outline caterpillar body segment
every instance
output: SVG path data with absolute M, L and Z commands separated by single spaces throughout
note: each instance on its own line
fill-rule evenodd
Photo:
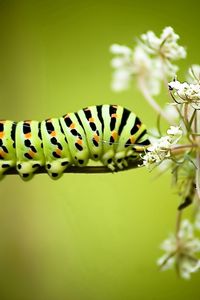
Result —
M 87 142 L 86 135 L 82 126 L 80 125 L 79 120 L 76 113 L 68 113 L 68 114 L 61 118 L 60 119 L 61 126 L 67 139 L 70 152 L 72 155 L 73 164 L 77 166 L 83 166 L 87 165 L 89 158 L 89 151 Z
M 0 180 L 2 177 L 4 172 L 10 168 L 16 166 L 16 159 L 17 161 L 15 148 L 16 147 L 15 142 L 15 135 L 16 125 L 13 121 L 7 120 L 3 120 L 1 121 L 0 122 Z
M 103 139 L 103 154 L 101 160 L 103 164 L 103 165 L 107 165 L 110 169 L 114 171 L 118 162 L 115 159 L 116 149 L 119 139 L 119 135 L 118 133 L 121 122 L 121 117 L 123 112 L 123 108 L 121 106 L 113 105 L 104 105 L 102 109 L 102 111 L 104 127 L 102 139 Z
M 68 166 L 72 164 L 72 158 L 66 137 L 63 130 L 59 119 L 54 118 L 46 120 L 41 122 L 41 129 L 42 145 L 45 161 L 45 167 L 49 176 L 53 178 L 59 178 L 62 174 L 66 168 Z
M 15 135 L 15 141 L 16 147 L 15 151 L 16 155 L 16 168 L 20 175 L 24 180 L 28 180 L 32 178 L 35 171 L 40 167 L 44 165 L 45 161 L 44 152 L 43 154 L 42 147 L 43 147 L 40 126 L 40 122 L 36 121 L 21 121 L 17 123 Z
M 53 118 L 41 121 L 25 121 L 15 122 L 7 120 L 5 121 L 0 121 L 0 178 L 2 178 L 5 171 L 11 168 L 15 167 L 23 180 L 27 180 L 31 179 L 38 168 L 45 166 L 47 172 L 51 178 L 56 179 L 60 178 L 66 168 L 71 165 L 75 165 L 79 167 L 87 165 L 89 159 L 99 161 L 113 171 L 117 169 L 122 169 L 127 166 L 129 160 L 136 160 L 145 150 L 150 144 L 145 126 L 135 114 L 127 109 L 117 105 L 99 105 L 85 108 L 73 113 L 69 113 L 59 118 Z
M 103 150 L 103 144 L 101 139 L 103 134 L 102 129 L 103 129 L 102 125 L 103 119 L 102 121 L 101 115 L 99 115 L 101 108 L 101 106 L 92 106 L 85 108 L 78 111 L 77 116 L 78 119 L 80 124 L 84 130 L 85 136 L 86 134 L 87 143 L 90 154 L 91 159 L 96 160 L 94 161 L 100 160 Z
M 126 111 L 124 112 L 125 114 L 124 119 L 126 119 L 126 124 L 120 132 L 120 134 L 117 146 L 115 160 L 115 164 L 116 162 L 121 170 L 124 166 L 128 166 L 128 158 L 133 159 L 137 159 L 140 152 L 144 152 L 144 148 L 145 144 L 149 145 L 149 141 L 147 138 L 147 134 L 145 125 L 141 123 L 140 119 L 133 113 L 131 112 Z

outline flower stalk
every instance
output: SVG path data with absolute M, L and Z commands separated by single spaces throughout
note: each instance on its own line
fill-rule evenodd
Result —
M 196 188 L 199 201 L 200 199 L 200 136 L 196 136 L 195 139 L 196 142 L 198 146 L 198 148 L 196 152 L 196 166 L 197 164 L 196 173 Z M 200 111 L 197 111 L 196 114 L 196 123 L 195 121 L 196 127 L 195 126 L 196 133 L 197 131 L 200 127 Z
M 172 120 L 168 117 L 158 103 L 157 103 L 149 92 L 146 86 L 144 79 L 141 77 L 139 77 L 138 80 L 138 84 L 139 88 L 141 91 L 144 97 L 149 104 L 153 109 L 159 115 L 164 119 L 168 122 L 167 123 L 172 125 L 173 124 Z

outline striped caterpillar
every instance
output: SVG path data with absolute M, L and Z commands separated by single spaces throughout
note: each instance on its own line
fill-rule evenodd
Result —
M 38 168 L 44 166 L 50 177 L 57 180 L 68 166 L 73 165 L 81 167 L 87 165 L 89 160 L 99 161 L 113 171 L 117 169 L 122 169 L 128 165 L 128 161 L 137 159 L 145 150 L 150 144 L 145 126 L 135 114 L 127 109 L 117 105 L 98 105 L 88 107 L 80 110 L 74 113 L 69 113 L 59 118 L 53 118 L 41 121 L 28 120 L 17 122 L 6 120 L 0 120 L 0 178 L 2 178 L 5 172 L 11 168 L 16 168 L 22 179 L 27 180 L 31 179 Z

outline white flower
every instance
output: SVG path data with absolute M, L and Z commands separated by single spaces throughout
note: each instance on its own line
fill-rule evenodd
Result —
M 199 270 L 200 268 L 200 260 L 196 257 L 196 253 L 200 251 L 200 240 L 194 237 L 193 228 L 192 224 L 188 220 L 184 220 L 181 224 L 180 229 L 177 236 L 173 234 L 170 235 L 169 238 L 164 241 L 161 246 L 161 249 L 165 251 L 165 253 L 162 257 L 158 259 L 157 263 L 160 267 L 162 271 L 176 266 L 181 277 L 186 278 L 184 279 L 189 279 L 191 274 Z
M 149 56 L 142 47 L 138 45 L 139 46 L 136 46 L 134 51 L 133 54 L 133 73 L 138 76 L 137 77 L 139 81 L 141 77 L 144 80 L 149 92 L 151 95 L 155 95 L 159 94 L 160 90 L 160 83 L 163 78 L 162 68 L 161 67 L 160 62 L 158 59 L 154 58 L 154 59 Z
M 181 46 L 179 46 L 177 42 L 179 38 L 179 34 L 178 36 L 174 31 L 172 27 L 165 27 L 160 37 L 157 37 L 152 31 L 148 31 L 147 33 L 142 35 L 141 38 L 144 45 L 144 47 L 150 54 L 159 55 L 163 57 L 164 58 L 171 60 L 177 60 L 181 58 L 185 58 L 186 57 L 186 53 L 185 49 Z
M 143 165 L 147 167 L 150 171 L 151 170 L 156 166 L 160 165 L 161 162 L 166 158 L 170 158 L 170 150 L 172 145 L 176 144 L 181 137 L 182 135 L 182 131 L 179 127 L 175 126 L 171 126 L 167 131 L 168 136 L 164 136 L 156 140 L 154 138 L 154 141 L 151 146 L 147 148 L 147 151 L 144 156 L 142 156 L 143 161 Z
M 112 44 L 114 45 L 111 45 L 110 49 L 111 53 L 119 55 L 131 55 L 132 51 L 129 47 L 122 45 L 116 44 Z
M 182 131 L 179 126 L 169 126 L 171 127 L 167 130 L 167 134 L 173 136 L 178 136 L 182 135 L 183 132 Z
M 166 157 L 169 157 L 170 151 L 169 153 L 170 147 L 170 142 L 167 136 L 161 138 L 155 143 L 149 147 L 148 148 L 146 153 L 143 157 L 142 155 L 143 163 L 143 165 L 147 167 L 150 171 L 151 170 L 156 166 L 160 164 Z
M 174 31 L 172 27 L 165 27 L 160 37 L 158 37 L 151 31 L 149 31 L 145 34 L 141 35 L 141 45 L 147 53 L 156 58 L 159 59 L 162 67 L 162 69 L 161 69 L 165 76 L 175 76 L 176 72 L 178 71 L 178 67 L 176 65 L 172 64 L 172 61 L 184 58 L 186 57 L 186 52 L 184 48 L 184 47 L 178 45 L 177 41 L 178 41 L 179 37 Z
M 111 62 L 112 67 L 115 69 L 113 73 L 112 88 L 113 90 L 118 91 L 124 90 L 128 88 L 134 75 L 138 80 L 138 81 L 142 78 L 150 94 L 155 95 L 159 93 L 160 89 L 160 82 L 163 77 L 162 68 L 159 59 L 152 59 L 144 50 L 141 46 L 136 46 L 134 50 L 131 49 L 124 46 L 116 45 L 116 44 L 111 46 L 112 53 L 118 55 L 112 59 Z
M 116 69 L 121 68 L 119 67 L 123 67 L 124 63 L 124 59 L 120 57 L 115 57 L 117 58 L 113 58 L 111 62 L 111 66 Z
M 128 69 L 122 68 L 117 70 L 113 73 L 112 89 L 115 91 L 121 91 L 127 89 L 128 89 L 130 82 L 131 78 L 131 74 Z
M 194 83 L 188 84 L 190 83 L 184 82 L 182 83 L 177 80 L 176 80 L 174 81 L 173 81 L 168 84 L 169 88 L 169 90 L 173 92 L 173 93 L 176 98 L 177 102 L 184 103 L 188 103 L 192 105 L 193 107 L 194 108 L 199 109 L 200 107 L 200 85 L 199 83 L 193 84 Z
M 166 27 L 159 38 L 151 30 L 141 36 L 141 40 L 138 40 L 135 48 L 133 49 L 123 45 L 115 44 L 111 45 L 110 50 L 115 56 L 111 62 L 112 67 L 114 68 L 112 84 L 112 89 L 116 91 L 121 91 L 129 88 L 133 75 L 138 79 L 138 85 L 142 81 L 145 85 L 151 95 L 155 95 L 159 94 L 161 81 L 167 76 L 174 77 L 178 69 L 178 67 L 170 62 L 185 57 L 186 53 L 183 47 L 179 46 L 177 43 L 179 36 L 175 33 L 171 27 Z M 127 75 L 120 78 L 119 74 L 122 73 Z

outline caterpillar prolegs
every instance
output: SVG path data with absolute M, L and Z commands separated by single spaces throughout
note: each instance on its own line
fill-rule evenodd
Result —
M 51 178 L 58 179 L 69 165 L 75 165 L 80 167 L 88 164 L 89 159 L 100 162 L 112 170 L 122 169 L 128 165 L 128 161 L 137 159 L 145 150 L 150 144 L 145 126 L 135 114 L 127 109 L 117 105 L 99 105 L 85 108 L 73 113 L 69 113 L 59 118 L 53 118 L 41 121 L 28 120 L 17 122 L 6 120 L 0 120 L 0 178 L 2 178 L 5 172 L 10 168 L 16 168 L 18 172 L 23 180 L 28 180 L 32 178 L 36 170 L 41 166 L 45 166 L 47 172 Z

